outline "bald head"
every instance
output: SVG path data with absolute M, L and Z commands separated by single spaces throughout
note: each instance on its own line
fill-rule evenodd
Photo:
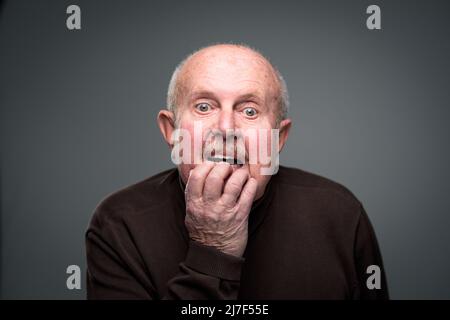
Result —
M 219 44 L 206 47 L 192 53 L 179 64 L 173 74 L 169 86 L 167 97 L 167 108 L 176 114 L 178 113 L 179 109 L 183 104 L 183 99 L 187 97 L 190 92 L 198 91 L 202 89 L 197 79 L 201 79 L 213 83 L 234 83 L 239 82 L 244 87 L 252 82 L 259 84 L 258 88 L 263 92 L 258 92 L 266 98 L 265 103 L 270 107 L 275 115 L 277 125 L 287 117 L 288 105 L 289 103 L 286 85 L 280 73 L 262 54 L 251 48 L 245 45 L 225 44 Z M 236 88 L 220 88 L 232 90 Z

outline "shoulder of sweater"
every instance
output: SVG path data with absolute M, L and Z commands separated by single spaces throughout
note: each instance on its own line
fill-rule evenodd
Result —
M 125 215 L 136 214 L 147 211 L 149 208 L 161 206 L 170 200 L 170 193 L 172 190 L 171 186 L 179 183 L 178 178 L 177 169 L 173 168 L 162 172 L 125 187 L 106 196 L 102 199 L 96 207 L 90 224 L 102 224 L 106 221 L 111 221 L 122 220 Z
M 313 192 L 320 191 L 327 195 L 334 195 L 351 204 L 359 207 L 361 204 L 355 195 L 347 188 L 341 184 L 328 178 L 322 176 L 311 172 L 306 171 L 301 169 L 283 166 L 280 166 L 277 179 L 281 185 L 288 186 L 295 188 L 299 188 Z

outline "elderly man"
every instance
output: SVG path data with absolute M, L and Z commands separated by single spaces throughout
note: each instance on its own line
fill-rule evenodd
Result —
M 90 299 L 125 298 L 138 299 L 382 299 L 388 297 L 382 261 L 374 232 L 362 205 L 346 188 L 330 180 L 302 170 L 278 166 L 278 153 L 287 141 L 291 122 L 287 117 L 288 100 L 286 86 L 278 70 L 260 53 L 243 45 L 221 44 L 204 48 L 190 55 L 176 69 L 169 84 L 167 109 L 159 111 L 158 123 L 163 136 L 170 148 L 177 168 L 163 172 L 110 195 L 97 206 L 86 235 L 87 263 L 87 294 Z M 270 157 L 270 161 L 263 161 L 262 150 Z

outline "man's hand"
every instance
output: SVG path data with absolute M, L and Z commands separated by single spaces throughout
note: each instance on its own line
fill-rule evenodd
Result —
M 257 189 L 257 181 L 249 176 L 248 170 L 242 167 L 233 172 L 231 165 L 225 162 L 218 163 L 207 161 L 192 170 L 187 183 L 185 192 L 186 204 L 186 214 L 185 223 L 191 239 L 205 245 L 214 247 L 225 253 L 241 257 L 244 252 L 247 244 L 248 234 L 248 217 Z

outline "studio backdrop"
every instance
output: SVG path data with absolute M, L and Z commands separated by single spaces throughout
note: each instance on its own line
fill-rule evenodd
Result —
M 299 168 L 328 177 L 348 187 L 363 204 L 375 229 L 383 257 L 391 299 L 450 299 L 450 209 L 449 184 L 450 91 L 449 84 L 450 62 L 450 4 L 445 1 L 199 1 L 43 1 L 19 0 L 1 2 L 0 27 L 1 188 L 1 297 L 7 299 L 84 299 L 86 269 L 84 235 L 95 206 L 108 194 L 173 166 L 169 151 L 156 124 L 156 113 L 164 107 L 170 76 L 179 61 L 197 48 L 220 42 L 244 43 L 261 51 L 278 67 L 287 82 L 291 103 L 289 114 L 293 124 L 288 143 L 281 154 L 281 164 Z M 366 9 L 374 3 L 381 9 L 381 29 L 368 29 Z M 79 266 L 82 274 L 81 289 L 69 289 L 66 284 L 70 265 Z M 69 29 L 67 8 L 74 4 L 81 9 L 80 28 Z

